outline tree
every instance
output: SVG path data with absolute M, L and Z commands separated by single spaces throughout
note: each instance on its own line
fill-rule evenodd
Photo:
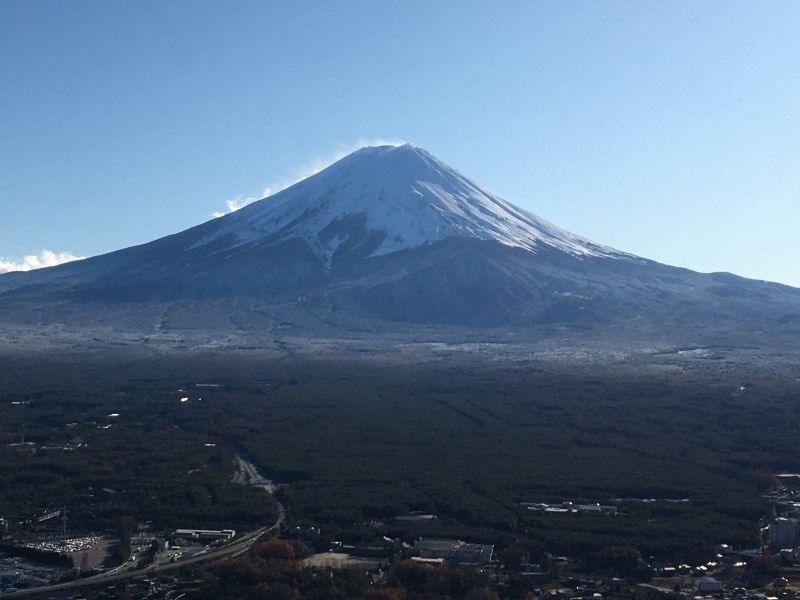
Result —
M 470 590 L 466 596 L 466 600 L 501 600 L 498 594 L 492 590 L 486 587 L 482 588 L 477 588 Z
M 624 576 L 632 576 L 636 574 L 641 556 L 638 550 L 630 546 L 611 546 L 605 548 L 598 553 L 597 558 L 597 562 L 598 566 L 612 570 L 616 574 Z
M 527 548 L 519 544 L 511 544 L 502 551 L 499 556 L 500 561 L 507 567 L 517 569 L 521 564 L 529 562 L 530 554 Z

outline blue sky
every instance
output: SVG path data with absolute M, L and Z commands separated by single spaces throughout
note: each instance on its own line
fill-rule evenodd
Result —
M 152 2 L 7 0 L 0 3 L 0 267 L 34 254 L 44 263 L 60 259 L 39 255 L 44 250 L 88 256 L 154 239 L 202 222 L 227 204 L 294 179 L 364 140 L 407 140 L 425 148 L 486 187 L 577 234 L 650 258 L 703 271 L 726 271 L 800 286 L 800 2 L 689 2 L 592 1 L 555 2 L 377 1 L 313 2 Z

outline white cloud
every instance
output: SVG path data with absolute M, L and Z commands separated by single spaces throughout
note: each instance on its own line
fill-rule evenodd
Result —
M 212 213 L 213 218 L 220 217 L 240 209 L 258 200 L 265 198 L 281 191 L 321 171 L 354 151 L 366 146 L 395 145 L 404 144 L 405 140 L 377 138 L 362 138 L 351 143 L 338 145 L 336 149 L 325 155 L 309 161 L 293 171 L 292 175 L 279 180 L 264 188 L 259 196 L 239 195 L 226 201 L 226 210 Z
M 0 258 L 0 273 L 4 273 L 12 271 L 28 271 L 41 268 L 53 266 L 81 259 L 85 257 L 75 255 L 69 252 L 55 252 L 48 250 L 43 250 L 37 255 L 28 255 L 19 260 Z

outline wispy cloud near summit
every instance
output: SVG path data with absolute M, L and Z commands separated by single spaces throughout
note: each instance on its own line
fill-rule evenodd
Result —
M 259 196 L 241 194 L 225 201 L 226 206 L 225 210 L 212 213 L 212 217 L 220 217 L 240 209 L 258 200 L 265 198 L 281 191 L 319 172 L 349 154 L 365 146 L 400 145 L 407 142 L 405 140 L 378 138 L 361 138 L 352 143 L 340 144 L 334 150 L 329 153 L 311 160 L 293 170 L 292 174 L 276 181 L 264 188 Z

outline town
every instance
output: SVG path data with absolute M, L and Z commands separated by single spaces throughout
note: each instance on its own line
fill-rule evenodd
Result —
M 68 516 L 63 508 L 21 518 L 5 516 L 0 519 L 0 588 L 2 597 L 113 598 L 121 594 L 144 598 L 170 598 L 182 594 L 203 594 L 203 582 L 197 577 L 224 564 L 245 560 L 252 554 L 289 559 L 299 568 L 309 572 L 358 573 L 375 589 L 398 584 L 413 586 L 448 569 L 471 571 L 483 587 L 497 597 L 551 600 L 601 600 L 605 598 L 665 598 L 735 600 L 793 600 L 800 597 L 800 492 L 795 475 L 779 474 L 773 489 L 766 495 L 773 507 L 772 516 L 765 516 L 760 526 L 762 545 L 751 548 L 735 548 L 721 541 L 703 561 L 675 564 L 642 556 L 634 547 L 609 548 L 591 561 L 544 552 L 536 557 L 524 544 L 496 548 L 493 544 L 477 543 L 459 539 L 420 537 L 411 541 L 383 536 L 362 543 L 328 540 L 320 528 L 292 526 L 285 522 L 286 509 L 281 505 L 278 520 L 253 532 L 186 528 L 155 532 L 147 522 L 137 523 L 129 532 L 67 533 Z M 557 503 L 523 502 L 525 509 L 551 514 L 601 513 L 611 518 L 624 518 L 615 505 L 567 501 Z M 237 454 L 232 484 L 255 486 L 271 495 L 280 487 L 260 474 L 252 462 Z M 418 523 L 433 522 L 435 514 L 398 515 L 397 520 Z

